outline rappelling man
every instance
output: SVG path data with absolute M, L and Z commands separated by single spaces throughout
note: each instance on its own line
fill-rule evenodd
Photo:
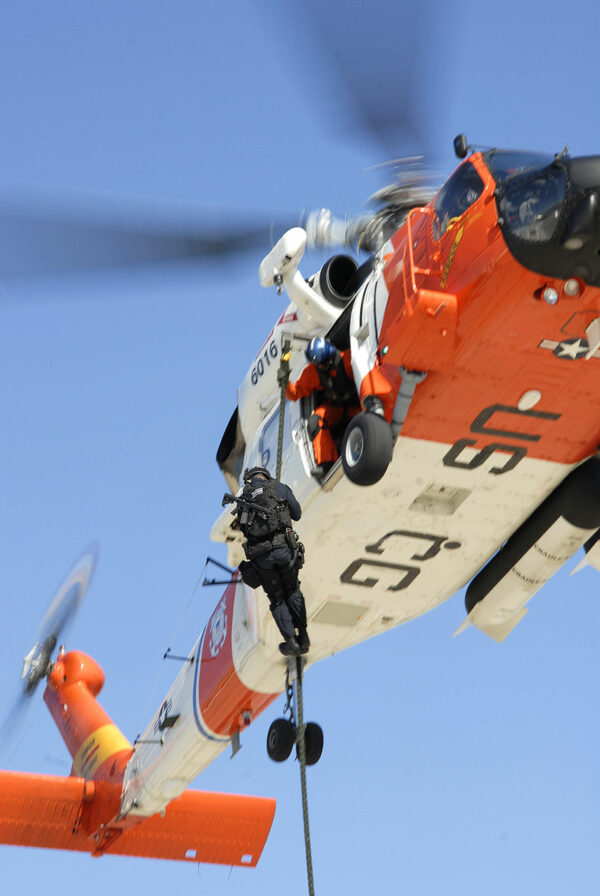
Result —
M 239 527 L 246 539 L 243 546 L 248 560 L 240 564 L 240 573 L 244 582 L 251 587 L 262 586 L 269 599 L 271 613 L 284 640 L 279 646 L 280 652 L 287 657 L 307 653 L 310 645 L 307 629 L 306 607 L 297 574 L 303 564 L 304 548 L 292 526 L 292 522 L 301 518 L 301 508 L 291 489 L 286 485 L 272 478 L 266 467 L 256 466 L 244 471 L 244 488 L 239 498 L 225 497 L 235 501 Z

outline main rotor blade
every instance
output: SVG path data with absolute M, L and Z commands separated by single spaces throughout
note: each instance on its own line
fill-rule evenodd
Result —
M 435 61 L 435 46 L 432 42 L 435 32 L 440 30 L 440 13 L 430 0 L 416 2 L 381 0 L 348 3 L 344 0 L 330 0 L 326 3 L 305 0 L 303 10 L 308 17 L 307 25 L 320 41 L 320 64 L 329 65 L 333 77 L 345 87 L 347 103 L 341 103 L 337 110 L 348 129 L 365 133 L 379 141 L 387 158 L 426 153 L 428 140 L 426 118 L 429 111 L 423 87 L 427 90 L 429 76 Z
M 207 215 L 205 221 L 181 222 L 158 222 L 140 216 L 119 213 L 115 220 L 77 212 L 41 212 L 18 205 L 13 201 L 9 207 L 0 205 L 0 276 L 5 277 L 63 273 L 117 267 L 131 267 L 181 259 L 214 259 L 232 255 L 251 249 L 262 249 L 266 253 L 283 230 L 296 222 L 257 223 L 238 213 L 228 220 L 224 213 Z

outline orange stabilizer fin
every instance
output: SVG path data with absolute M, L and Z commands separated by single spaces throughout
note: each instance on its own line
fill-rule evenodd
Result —
M 111 854 L 255 867 L 265 845 L 274 818 L 275 804 L 274 799 L 188 790 L 168 805 L 164 817 L 156 815 L 126 829 L 117 822 L 104 831 L 101 839 L 86 832 L 81 818 L 94 798 L 94 786 L 82 778 L 39 775 L 2 771 L 0 775 L 0 842 L 7 844 L 84 851 L 94 855 Z

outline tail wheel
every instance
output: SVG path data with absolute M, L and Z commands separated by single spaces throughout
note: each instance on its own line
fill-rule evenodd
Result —
M 295 739 L 295 727 L 289 720 L 282 718 L 278 718 L 272 722 L 267 735 L 267 752 L 269 756 L 273 761 L 280 762 L 285 761 L 290 755 Z
M 344 436 L 342 451 L 343 466 L 346 476 L 357 485 L 372 485 L 381 479 L 390 463 L 393 451 L 393 438 L 391 429 L 385 418 L 375 413 L 362 412 L 351 420 Z
M 309 722 L 305 726 L 305 756 L 307 765 L 313 765 L 317 763 L 322 754 L 324 743 L 324 736 L 321 728 L 317 723 Z M 296 748 L 297 752 L 298 755 L 298 748 Z

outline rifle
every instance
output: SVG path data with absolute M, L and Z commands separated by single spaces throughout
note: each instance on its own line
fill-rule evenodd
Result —
M 267 518 L 267 513 L 264 507 L 241 497 L 237 497 L 229 493 L 225 493 L 222 500 L 222 507 L 235 502 L 238 512 L 240 529 L 248 524 L 248 518 L 251 511 L 265 519 Z

